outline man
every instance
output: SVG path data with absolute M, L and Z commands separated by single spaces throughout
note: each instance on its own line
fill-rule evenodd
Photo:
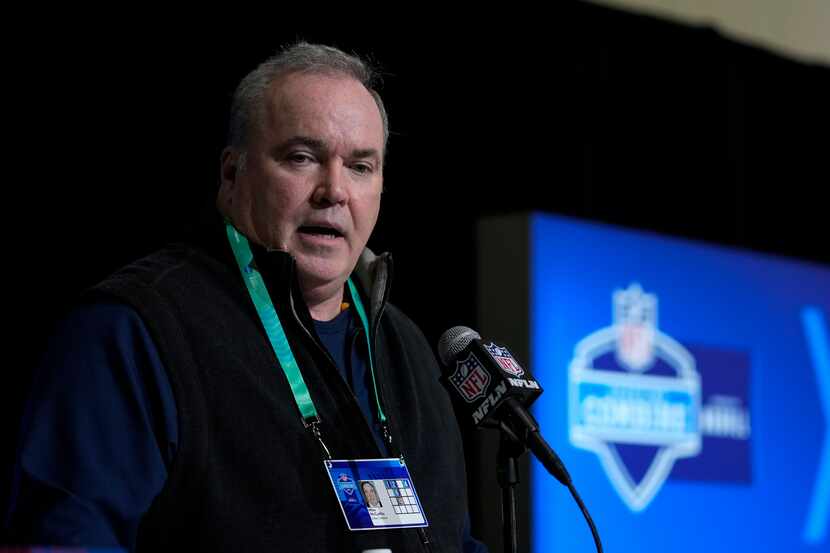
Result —
M 361 485 L 362 492 L 364 497 L 366 506 L 372 508 L 378 508 L 383 507 L 378 497 L 375 487 L 373 483 L 368 481 L 363 481 Z
M 379 212 L 388 124 L 381 99 L 371 88 L 372 74 L 360 60 L 328 47 L 300 43 L 262 64 L 239 84 L 232 108 L 229 145 L 223 153 L 217 216 L 196 237 L 131 264 L 88 292 L 85 303 L 70 316 L 47 354 L 25 419 L 11 523 L 20 540 L 39 543 L 115 545 L 146 551 L 356 551 L 385 547 L 397 552 L 475 550 L 467 528 L 465 479 L 460 439 L 448 398 L 438 383 L 438 366 L 420 330 L 388 301 L 392 259 L 364 249 Z M 324 465 L 324 460 L 382 458 L 404 458 L 429 523 L 426 529 L 348 531 Z

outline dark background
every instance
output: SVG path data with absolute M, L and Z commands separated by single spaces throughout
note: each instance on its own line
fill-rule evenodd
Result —
M 383 93 L 392 124 L 381 218 L 369 246 L 394 252 L 397 271 L 391 299 L 419 323 L 432 343 L 451 325 L 476 323 L 475 222 L 484 215 L 539 210 L 829 264 L 825 191 L 828 181 L 830 69 L 789 60 L 772 53 L 728 40 L 711 29 L 689 27 L 576 2 L 567 2 L 545 14 L 455 16 L 406 13 L 382 25 L 353 16 L 325 25 L 305 17 L 263 14 L 229 17 L 213 27 L 189 19 L 168 20 L 164 14 L 96 14 L 96 20 L 73 13 L 72 24 L 34 25 L 7 49 L 6 92 L 7 149 L 6 234 L 7 314 L 2 430 L 6 446 L 12 445 L 30 376 L 53 324 L 81 291 L 123 264 L 176 238 L 196 210 L 213 200 L 230 96 L 239 79 L 279 47 L 300 38 L 327 43 L 373 58 L 384 74 Z M 498 505 L 473 510 L 475 530 L 498 523 Z M 471 503 L 496 484 L 492 476 L 470 487 Z M 12 451 L 3 456 L 4 485 Z

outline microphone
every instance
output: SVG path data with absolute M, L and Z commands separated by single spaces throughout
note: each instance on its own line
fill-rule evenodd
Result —
M 529 371 L 521 367 L 506 347 L 493 343 L 485 344 L 478 333 L 468 327 L 456 326 L 446 331 L 439 340 L 438 349 L 439 356 L 446 369 L 440 379 L 442 383 L 466 411 L 475 427 L 497 427 L 511 440 L 529 449 L 551 475 L 568 488 L 588 524 L 598 552 L 603 553 L 602 544 L 594 522 L 577 491 L 567 470 L 558 456 L 541 435 L 538 423 L 527 409 L 544 391 Z M 507 498 L 504 512 L 514 513 L 505 517 L 505 529 L 512 525 L 509 542 L 516 551 L 515 530 L 515 495 L 512 500 Z M 507 487 L 499 480 L 506 498 L 515 493 L 507 488 L 515 483 L 507 482 Z
M 468 327 L 456 326 L 446 331 L 439 340 L 438 349 L 439 356 L 446 369 L 440 380 L 452 396 L 456 397 L 475 427 L 495 427 L 500 428 L 531 451 L 551 475 L 564 485 L 570 488 L 572 484 L 571 477 L 559 457 L 540 434 L 538 423 L 527 409 L 544 391 L 528 370 L 521 367 L 506 347 L 493 343 L 485 344 L 478 333 Z

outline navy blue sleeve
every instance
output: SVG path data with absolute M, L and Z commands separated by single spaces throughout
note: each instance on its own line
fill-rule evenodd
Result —
M 133 550 L 139 521 L 163 486 L 177 443 L 177 418 L 173 393 L 156 348 L 143 322 L 132 308 L 119 304 L 97 304 L 80 306 L 64 320 L 53 337 L 35 376 L 23 423 L 8 518 L 11 534 L 19 543 L 51 545 L 121 546 Z

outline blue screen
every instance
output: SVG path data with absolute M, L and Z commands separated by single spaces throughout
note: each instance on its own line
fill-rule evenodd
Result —
M 824 266 L 545 215 L 532 215 L 530 230 L 531 369 L 546 390 L 533 407 L 545 438 L 561 456 L 595 520 L 607 551 L 645 552 L 830 551 L 830 269 Z M 532 551 L 577 553 L 595 551 L 589 531 L 569 493 L 534 461 L 532 465 Z

